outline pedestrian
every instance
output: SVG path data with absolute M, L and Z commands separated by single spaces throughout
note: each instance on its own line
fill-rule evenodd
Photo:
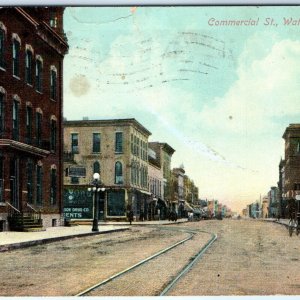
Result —
M 133 219 L 133 211 L 132 210 L 128 212 L 128 220 L 130 223 L 131 226 Z

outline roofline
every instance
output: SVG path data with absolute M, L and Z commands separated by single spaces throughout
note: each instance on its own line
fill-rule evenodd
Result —
M 285 139 L 288 132 L 290 132 L 296 130 L 300 130 L 300 124 L 298 123 L 290 123 L 292 124 L 288 124 L 290 125 L 286 128 L 282 137 L 283 138 Z
M 155 141 L 157 142 L 149 142 L 149 144 L 153 143 L 154 144 L 158 144 L 163 147 L 161 148 L 166 151 L 168 154 L 173 155 L 176 150 L 171 147 L 168 143 L 164 142 L 159 142 Z
M 69 127 L 73 126 L 73 127 L 77 126 L 78 127 L 83 127 L 104 126 L 110 126 L 118 124 L 119 125 L 135 125 L 146 134 L 147 134 L 149 137 L 152 133 L 148 130 L 140 123 L 134 118 L 126 118 L 122 119 L 112 119 L 92 120 L 75 120 L 63 121 L 64 128 L 65 127 Z

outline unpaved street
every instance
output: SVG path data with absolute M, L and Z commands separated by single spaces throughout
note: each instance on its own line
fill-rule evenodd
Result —
M 2 253 L 0 257 L 0 274 L 2 281 L 0 288 L 0 296 L 69 296 L 74 295 L 95 284 L 123 270 L 170 245 L 188 237 L 189 233 L 175 230 L 182 228 L 197 230 L 192 239 L 132 271 L 125 276 L 114 280 L 90 293 L 91 296 L 143 296 L 158 295 L 172 278 L 192 259 L 210 238 L 210 234 L 201 231 L 205 231 L 217 233 L 218 239 L 192 268 L 174 287 L 168 294 L 177 296 L 186 295 L 273 295 L 277 294 L 290 295 L 300 295 L 300 253 L 300 236 L 289 237 L 286 228 L 281 225 L 253 220 L 213 220 L 209 221 L 192 222 L 162 227 L 166 230 L 157 228 L 132 226 L 129 231 L 76 239 Z
M 253 220 L 225 220 L 219 221 L 201 222 L 194 225 L 218 233 L 218 241 L 211 246 L 204 256 L 182 280 L 176 286 L 168 295 L 273 295 L 277 294 L 284 295 L 300 295 L 300 236 L 289 237 L 287 230 L 284 226 L 278 224 Z

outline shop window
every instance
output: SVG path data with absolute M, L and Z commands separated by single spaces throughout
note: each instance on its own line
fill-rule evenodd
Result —
M 107 195 L 107 212 L 108 216 L 124 216 L 125 214 L 125 194 L 124 190 L 120 191 L 109 191 Z

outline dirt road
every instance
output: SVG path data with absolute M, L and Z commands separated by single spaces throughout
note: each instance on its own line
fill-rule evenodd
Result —
M 278 224 L 248 220 L 215 220 L 210 221 L 191 222 L 183 224 L 169 226 L 170 229 L 183 228 L 201 230 L 217 233 L 218 239 L 204 255 L 167 295 L 180 296 L 227 295 L 300 295 L 300 236 L 289 237 L 286 228 Z M 167 230 L 156 228 L 133 226 L 129 231 L 76 239 L 2 253 L 0 257 L 0 274 L 1 278 L 0 296 L 68 296 L 75 295 L 88 287 L 121 271 L 172 244 L 189 236 L 186 232 Z M 94 291 L 89 295 L 96 296 L 143 296 L 158 295 L 166 285 L 195 255 L 211 236 L 207 233 L 199 232 L 192 239 L 176 248 L 131 272 L 125 276 L 108 284 L 104 287 Z

